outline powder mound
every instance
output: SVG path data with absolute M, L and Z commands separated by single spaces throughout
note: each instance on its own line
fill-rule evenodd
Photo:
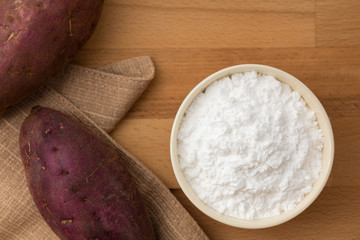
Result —
M 205 91 L 197 96 L 187 110 L 181 122 L 178 134 L 178 152 L 181 168 L 188 182 L 203 202 L 224 215 L 245 219 L 259 219 L 278 215 L 283 211 L 293 209 L 311 190 L 320 173 L 324 138 L 322 132 L 317 123 L 315 113 L 307 107 L 299 93 L 291 90 L 289 86 L 276 80 L 273 76 L 263 75 L 256 72 L 247 72 L 226 77 L 211 84 Z

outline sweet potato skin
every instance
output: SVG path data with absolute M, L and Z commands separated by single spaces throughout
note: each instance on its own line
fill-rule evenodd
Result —
M 99 19 L 102 10 L 103 0 L 64 0 L 60 1 L 46 0 L 0 0 L 0 114 L 12 105 L 16 104 L 45 84 L 55 73 L 64 68 L 67 63 L 74 57 L 76 52 L 84 45 L 94 30 Z
M 37 207 L 48 224 L 61 239 L 74 240 L 85 239 L 118 240 L 154 240 L 155 236 L 149 216 L 140 194 L 121 158 L 112 148 L 96 136 L 81 123 L 53 109 L 36 107 L 25 120 L 21 128 L 19 143 L 27 181 L 31 193 Z

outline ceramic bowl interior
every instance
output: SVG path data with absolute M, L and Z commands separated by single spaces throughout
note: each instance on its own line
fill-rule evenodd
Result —
M 281 70 L 269 66 L 253 64 L 244 64 L 223 69 L 209 76 L 199 83 L 187 96 L 181 105 L 174 120 L 171 134 L 170 145 L 170 151 L 173 170 L 180 187 L 188 198 L 197 208 L 210 217 L 225 224 L 241 228 L 264 228 L 274 226 L 285 222 L 293 218 L 305 210 L 318 196 L 324 187 L 330 174 L 333 162 L 334 154 L 334 138 L 332 128 L 326 112 L 318 99 L 303 83 L 293 76 Z M 211 83 L 224 77 L 239 73 L 248 72 L 251 71 L 256 71 L 260 73 L 273 76 L 278 80 L 289 85 L 294 90 L 298 91 L 302 96 L 309 108 L 313 110 L 316 114 L 319 125 L 323 132 L 324 138 L 324 143 L 322 161 L 322 168 L 319 177 L 315 183 L 311 192 L 306 195 L 302 201 L 298 203 L 294 209 L 283 212 L 279 215 L 272 217 L 261 219 L 252 220 L 240 219 L 233 217 L 223 215 L 210 207 L 200 200 L 187 181 L 180 167 L 177 148 L 177 138 L 179 126 L 186 110 L 197 95 L 206 89 Z

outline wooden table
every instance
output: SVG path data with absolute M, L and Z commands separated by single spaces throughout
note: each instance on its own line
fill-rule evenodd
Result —
M 113 137 L 153 171 L 162 180 L 196 220 L 211 239 L 360 239 L 360 25 L 360 0 L 343 1 L 335 0 L 282 0 L 262 1 L 246 0 L 242 1 L 230 0 L 136 0 L 106 0 L 102 17 L 95 34 L 73 62 L 85 66 L 94 67 L 135 56 L 146 55 L 151 56 L 156 66 L 156 77 L 140 99 L 112 133 Z M 173 119 L 180 104 L 189 91 L 206 76 L 225 67 L 246 63 L 256 63 L 274 66 L 292 74 L 305 83 L 319 98 L 330 117 L 335 136 L 336 152 L 332 174 L 325 188 L 317 200 L 304 212 L 294 219 L 282 225 L 263 230 L 245 230 L 227 226 L 211 219 L 196 209 L 181 191 L 172 171 L 169 153 L 169 138 Z

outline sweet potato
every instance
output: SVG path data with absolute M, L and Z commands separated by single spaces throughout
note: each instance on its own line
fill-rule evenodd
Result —
M 0 0 L 0 114 L 12 105 L 16 104 L 45 84 L 55 73 L 63 68 L 74 56 L 77 51 L 83 46 L 94 30 L 99 19 L 102 8 L 103 0 L 63 0 L 59 1 L 47 0 Z
M 25 120 L 21 128 L 19 142 L 21 154 L 25 170 L 28 186 L 37 207 L 48 224 L 61 239 L 69 239 L 78 240 L 83 239 L 144 240 L 151 240 L 155 239 L 153 228 L 145 205 L 140 194 L 121 157 L 106 143 L 89 130 L 80 122 L 64 114 L 49 108 L 36 107 Z

